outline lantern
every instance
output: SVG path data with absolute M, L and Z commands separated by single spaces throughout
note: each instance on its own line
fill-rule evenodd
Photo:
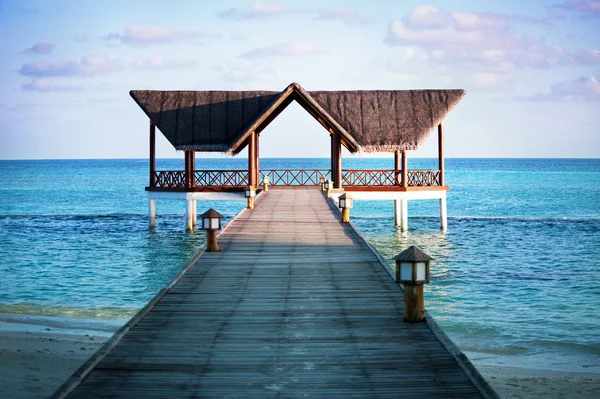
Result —
M 422 321 L 424 318 L 424 308 L 423 285 L 430 282 L 430 269 L 429 264 L 432 258 L 417 247 L 411 246 L 399 254 L 394 259 L 396 262 L 396 282 L 404 285 L 405 319 L 410 322 Z
M 270 180 L 269 176 L 265 175 L 263 179 L 263 183 L 264 191 L 268 191 Z
M 216 231 L 221 229 L 221 225 L 222 215 L 212 208 L 207 211 L 201 215 L 202 223 L 202 229 L 207 231 L 207 237 L 206 252 L 222 252 L 217 243 Z
M 338 203 L 339 209 L 340 207 L 342 211 L 342 215 L 341 222 L 344 223 L 349 223 L 350 219 L 350 209 L 352 208 L 353 204 L 353 200 L 352 196 L 346 193 L 343 193 L 338 199 Z
M 255 188 L 251 185 L 249 185 L 246 190 L 245 193 L 246 199 L 247 197 L 248 204 L 247 208 L 249 209 L 253 209 L 254 207 L 254 197 L 256 196 L 256 192 Z

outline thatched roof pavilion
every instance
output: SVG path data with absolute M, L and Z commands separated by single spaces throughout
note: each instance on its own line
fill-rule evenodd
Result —
M 376 176 L 380 185 L 393 186 L 397 189 L 406 189 L 410 186 L 433 186 L 444 187 L 442 121 L 465 94 L 465 90 L 379 90 L 357 91 L 307 91 L 297 83 L 292 83 L 284 91 L 173 91 L 133 90 L 129 93 L 151 120 L 150 189 L 197 189 L 194 164 L 195 152 L 222 152 L 235 155 L 248 146 L 248 169 L 245 175 L 223 177 L 227 183 L 217 184 L 214 177 L 207 178 L 210 184 L 202 183 L 200 189 L 213 189 L 215 185 L 224 188 L 229 185 L 237 189 L 244 183 L 257 187 L 259 183 L 259 135 L 294 99 L 327 130 L 331 137 L 331 177 L 335 188 L 341 188 L 344 178 L 350 186 L 358 184 L 363 188 L 372 189 L 371 176 L 342 177 L 341 146 L 346 147 L 351 152 L 395 152 L 394 174 Z M 406 151 L 417 149 L 437 126 L 438 131 L 440 167 L 436 172 L 407 175 Z M 176 149 L 185 151 L 185 171 L 183 175 L 176 172 L 156 173 L 154 166 L 155 126 L 159 129 Z
M 338 133 L 341 137 L 341 143 L 351 152 L 388 152 L 416 150 L 432 131 L 446 116 L 465 94 L 465 90 L 377 90 L 355 91 L 306 91 L 297 83 L 291 83 L 283 92 L 263 91 L 175 91 L 131 90 L 131 96 L 176 149 L 209 152 L 225 152 L 236 154 L 245 147 L 252 132 L 259 133 L 285 109 L 294 99 L 323 125 L 331 133 Z

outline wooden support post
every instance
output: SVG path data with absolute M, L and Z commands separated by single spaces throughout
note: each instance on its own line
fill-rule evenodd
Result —
M 408 231 L 408 200 L 404 199 L 402 199 L 401 201 L 400 199 L 401 205 L 401 222 L 400 229 L 401 227 L 401 232 L 405 232 Z
M 197 226 L 197 202 L 196 200 L 192 200 L 192 223 L 194 227 Z
M 186 200 L 187 205 L 186 208 L 186 230 L 191 231 L 193 230 L 193 220 L 192 222 L 193 217 L 192 200 Z
M 401 214 L 402 216 L 401 200 L 394 200 L 394 217 L 395 215 L 394 221 L 394 225 L 397 227 L 401 226 Z
M 207 230 L 207 237 L 206 252 L 222 252 L 221 248 L 218 246 L 217 239 L 217 234 L 216 230 Z
M 150 121 L 149 138 L 149 186 L 154 188 L 156 185 L 156 178 L 155 174 L 156 170 L 156 166 L 155 143 L 155 125 L 153 121 Z
M 438 168 L 440 173 L 439 178 L 439 186 L 445 186 L 444 169 L 444 151 L 443 146 L 444 148 L 443 133 L 443 121 L 438 126 L 438 161 L 439 165 Z
M 350 221 L 350 208 L 343 208 L 342 211 L 341 222 L 344 223 L 349 223 Z
M 151 198 L 149 200 L 149 227 L 152 228 L 156 227 L 156 206 L 155 199 Z
M 257 136 L 256 132 L 252 132 L 248 138 L 248 173 L 249 185 L 254 186 L 252 187 L 257 187 L 258 183 L 257 178 L 257 148 L 256 150 L 257 142 Z
M 256 185 L 253 186 L 255 187 L 259 187 L 257 186 L 261 183 L 260 178 L 260 163 L 259 152 L 260 136 L 257 132 L 256 137 L 255 150 L 256 170 L 255 175 L 257 176 L 255 177 Z
M 424 307 L 423 284 L 404 284 L 404 288 L 405 316 L 405 320 L 409 322 L 418 322 L 424 320 Z
M 342 188 L 342 166 L 341 143 L 341 136 L 338 134 L 332 134 L 332 179 L 334 184 L 334 188 L 338 189 Z
M 446 232 L 447 230 L 447 209 L 446 198 L 445 196 L 439 200 L 440 206 L 440 227 L 441 231 Z
M 402 187 L 408 187 L 408 168 L 407 155 L 405 150 L 403 150 L 401 154 L 402 168 Z
M 195 187 L 195 151 L 191 150 L 190 153 L 189 157 L 190 167 L 190 187 Z M 195 200 L 194 202 L 194 207 L 195 205 Z
M 401 185 L 401 176 L 400 167 L 401 167 L 400 163 L 401 151 L 397 149 L 394 153 L 394 167 L 395 173 L 394 184 L 397 185 Z
M 192 188 L 195 186 L 194 171 L 195 166 L 194 165 L 194 151 L 190 150 L 185 150 L 185 188 Z

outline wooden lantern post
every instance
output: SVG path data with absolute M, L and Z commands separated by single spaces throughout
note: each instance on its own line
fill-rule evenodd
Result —
M 353 204 L 353 200 L 352 196 L 346 193 L 343 193 L 338 199 L 338 204 L 342 211 L 341 222 L 344 223 L 349 223 L 350 221 L 350 209 L 352 208 Z
M 326 180 L 324 183 L 325 192 L 326 194 L 326 198 L 330 198 L 331 196 L 331 189 L 333 188 L 333 184 L 335 184 L 330 180 Z
M 245 195 L 248 201 L 247 206 L 248 209 L 254 209 L 254 199 L 256 195 L 256 191 L 254 187 L 250 184 L 245 191 Z
M 320 177 L 320 181 L 321 191 L 325 191 L 325 187 L 326 177 L 325 175 L 321 175 Z
M 397 284 L 404 283 L 404 289 L 405 315 L 405 321 L 410 322 L 421 322 L 424 318 L 424 304 L 423 285 L 429 283 L 430 275 L 430 269 L 429 262 L 434 259 L 415 246 L 411 246 L 399 254 L 394 259 L 396 262 L 396 280 Z
M 218 212 L 211 208 L 206 212 L 201 215 L 202 221 L 202 229 L 207 231 L 207 235 L 206 252 L 222 252 L 221 248 L 218 245 L 217 240 L 217 236 L 216 232 L 221 229 L 221 223 L 222 215 L 218 213 Z

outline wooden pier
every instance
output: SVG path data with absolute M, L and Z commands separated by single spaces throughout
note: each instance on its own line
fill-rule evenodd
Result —
M 258 196 L 255 209 L 243 211 L 219 237 L 220 253 L 204 253 L 166 290 L 162 292 L 55 393 L 55 398 L 247 397 L 420 397 L 441 397 L 474 398 L 497 397 L 469 362 L 428 316 L 426 322 L 410 324 L 403 321 L 403 295 L 379 257 L 350 224 L 340 224 L 338 211 L 317 189 L 271 190 Z

